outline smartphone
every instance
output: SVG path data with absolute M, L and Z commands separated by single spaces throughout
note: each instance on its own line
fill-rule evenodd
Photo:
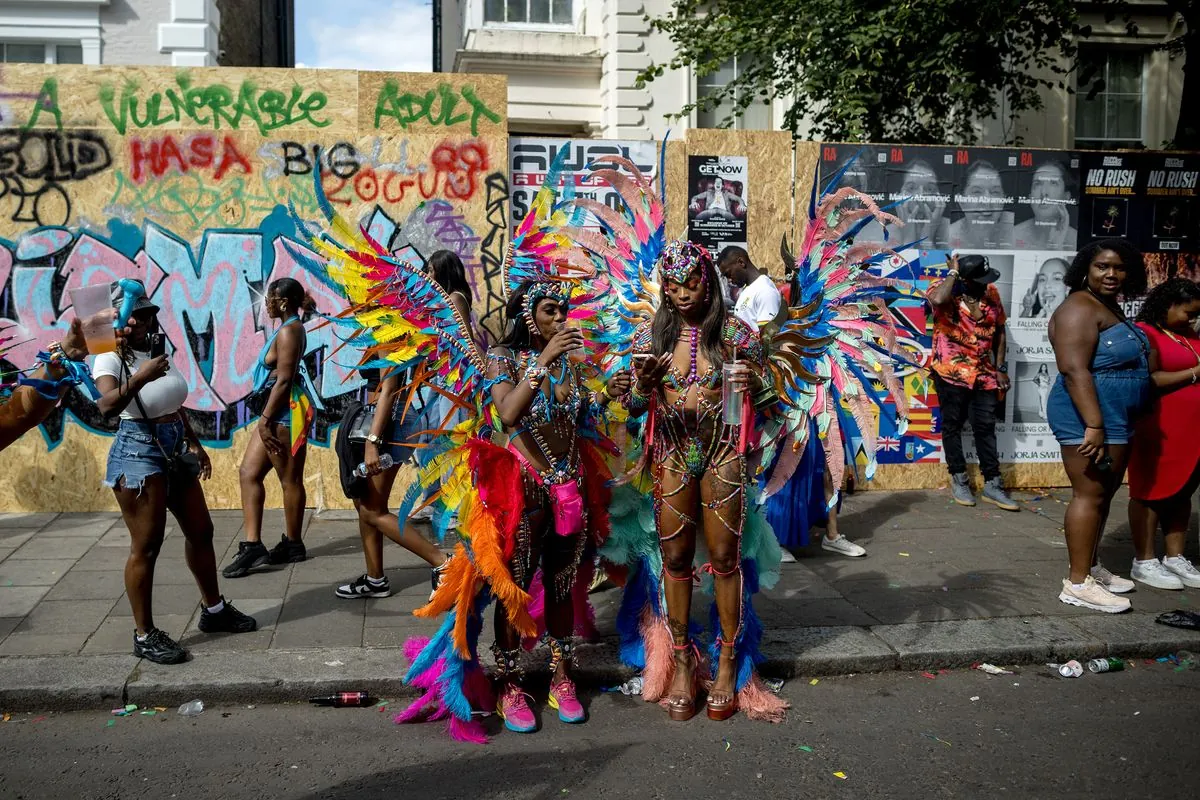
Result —
M 149 335 L 149 352 L 150 358 L 155 358 L 166 354 L 166 338 L 164 334 L 160 333 L 154 333 Z
M 1107 454 L 1097 462 L 1097 469 L 1106 472 L 1110 471 L 1112 467 L 1113 461 L 1112 457 Z

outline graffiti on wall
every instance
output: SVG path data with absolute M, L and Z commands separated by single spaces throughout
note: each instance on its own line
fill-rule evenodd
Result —
M 277 278 L 290 277 L 302 282 L 325 314 L 342 310 L 346 301 L 306 271 L 304 260 L 318 258 L 297 236 L 296 225 L 288 210 L 279 205 L 254 228 L 206 230 L 196 248 L 157 222 L 146 220 L 139 228 L 118 218 L 109 220 L 106 234 L 62 227 L 39 227 L 13 242 L 0 240 L 0 328 L 7 328 L 22 343 L 6 355 L 12 365 L 33 362 L 38 351 L 59 338 L 73 316 L 68 292 L 73 288 L 125 278 L 142 279 L 152 300 L 160 307 L 159 322 L 171 348 L 173 364 L 189 383 L 187 407 L 200 436 L 215 445 L 229 445 L 234 431 L 251 421 L 245 400 L 252 393 L 256 358 L 271 331 L 262 304 L 267 286 Z M 394 250 L 410 245 L 427 254 L 439 249 L 455 250 L 469 263 L 478 264 L 480 240 L 451 203 L 434 199 L 397 221 L 377 206 L 365 221 L 374 236 Z M 315 441 L 327 443 L 329 428 L 339 420 L 346 399 L 358 394 L 363 382 L 353 369 L 363 354 L 341 342 L 333 326 L 310 324 L 306 360 L 328 409 L 316 420 Z M 99 433 L 112 430 L 112 422 L 102 419 L 90 401 L 74 391 L 63 408 L 43 426 L 48 442 L 58 443 L 68 417 Z

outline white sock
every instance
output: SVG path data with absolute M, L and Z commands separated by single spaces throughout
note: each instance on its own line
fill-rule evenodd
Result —
M 1151 558 L 1153 559 L 1145 560 L 1135 559 L 1135 565 L 1147 565 L 1153 563 L 1157 563 L 1159 559 Z
M 367 578 L 368 583 L 375 585 L 379 585 L 387 582 L 386 576 L 382 576 L 378 578 L 372 577 L 368 575 Z
M 214 614 L 219 613 L 224 610 L 225 606 L 225 602 L 223 598 L 221 598 L 218 603 L 206 609 L 209 613 Z
M 1073 589 L 1079 590 L 1083 590 L 1085 586 L 1085 584 L 1084 583 L 1076 584 L 1072 583 L 1074 584 L 1071 584 Z
M 149 634 L 147 633 L 140 634 L 135 632 L 135 638 L 139 641 L 145 641 Z

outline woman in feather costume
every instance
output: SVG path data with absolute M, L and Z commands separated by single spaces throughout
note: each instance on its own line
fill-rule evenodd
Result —
M 647 419 L 629 451 L 640 467 L 652 462 L 654 509 L 647 512 L 637 491 L 652 489 L 640 468 L 632 471 L 633 482 L 614 490 L 611 534 L 600 555 L 630 570 L 617 622 L 624 662 L 643 671 L 643 699 L 663 704 L 675 719 L 695 713 L 698 632 L 687 624 L 695 560 L 690 557 L 697 539 L 708 548 L 708 561 L 699 565 L 701 587 L 715 592 L 709 649 L 708 716 L 722 720 L 739 709 L 752 718 L 781 722 L 787 704 L 768 692 L 756 674 L 762 628 L 751 601 L 756 591 L 777 581 L 781 550 L 762 514 L 761 503 L 787 483 L 806 455 L 826 458 L 833 487 L 842 483 L 844 444 L 856 436 L 870 455 L 866 475 L 873 473 L 876 436 L 903 426 L 904 394 L 890 367 L 896 339 L 879 300 L 898 287 L 868 274 L 869 268 L 894 252 L 854 245 L 854 235 L 872 220 L 893 221 L 868 198 L 848 191 L 818 194 L 815 186 L 788 319 L 760 343 L 756 333 L 726 318 L 707 252 L 691 244 L 664 242 L 664 198 L 628 160 L 605 156 L 593 165 L 594 176 L 616 188 L 623 201 L 616 210 L 585 199 L 574 202 L 600 220 L 601 232 L 581 231 L 572 236 L 613 285 L 608 328 L 635 341 L 624 357 L 647 354 L 625 403 Z M 726 424 L 718 390 L 723 360 L 746 360 L 739 384 L 747 384 L 740 424 Z M 759 464 L 772 464 L 761 495 L 749 496 Z M 806 447 L 810 431 L 831 444 L 828 455 Z M 889 390 L 898 405 L 874 422 L 873 405 L 882 409 Z
M 747 594 L 741 543 L 748 502 L 747 452 L 753 407 L 775 402 L 772 386 L 765 378 L 765 363 L 759 335 L 727 309 L 713 260 L 705 247 L 686 242 L 671 242 L 658 260 L 662 284 L 662 304 L 650 323 L 643 323 L 635 333 L 634 356 L 643 356 L 625 403 L 631 414 L 649 413 L 647 444 L 651 451 L 656 529 L 663 556 L 667 618 L 674 656 L 673 677 L 665 701 L 671 718 L 684 721 L 694 716 L 701 658 L 689 628 L 697 539 L 702 533 L 709 559 L 701 569 L 713 575 L 718 622 L 714 643 L 716 669 L 707 696 L 707 715 L 714 720 L 728 719 L 738 708 L 738 646 L 746 632 Z M 739 407 L 734 415 L 724 407 L 722 383 L 732 382 Z

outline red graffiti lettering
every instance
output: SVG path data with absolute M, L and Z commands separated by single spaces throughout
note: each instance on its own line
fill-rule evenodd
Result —
M 889 160 L 893 163 L 903 163 L 904 159 L 902 148 L 891 148 L 890 151 Z
M 473 140 L 460 145 L 444 142 L 436 147 L 430 157 L 432 169 L 432 181 L 425 180 L 431 173 L 422 174 L 420 182 L 420 191 L 425 199 L 439 196 L 451 199 L 468 200 L 472 198 L 478 186 L 478 178 L 488 170 L 488 153 L 485 143 Z
M 959 165 L 967 165 L 970 161 L 970 155 L 968 151 L 964 150 L 957 150 L 955 156 L 955 162 Z
M 169 173 L 187 174 L 191 169 L 213 170 L 213 178 L 220 180 L 236 165 L 246 176 L 254 172 L 251 163 L 240 151 L 234 138 L 228 135 L 219 138 L 214 134 L 197 134 L 183 141 L 182 147 L 171 134 L 149 141 L 131 139 L 129 146 L 131 170 L 130 176 L 137 183 L 143 182 L 148 176 L 161 177 Z

